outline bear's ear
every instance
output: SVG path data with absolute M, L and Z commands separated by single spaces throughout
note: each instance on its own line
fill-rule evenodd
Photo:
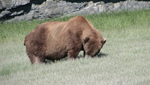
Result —
M 89 37 L 85 37 L 84 40 L 84 44 L 88 42 L 90 39 Z
M 102 43 L 105 44 L 106 43 L 106 39 L 105 37 Z

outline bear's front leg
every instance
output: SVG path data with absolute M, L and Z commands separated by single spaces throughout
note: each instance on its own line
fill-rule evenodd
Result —
M 91 58 L 92 56 L 86 54 L 85 50 L 83 54 L 85 58 Z
M 67 58 L 68 56 L 68 59 L 75 59 L 78 55 L 80 51 L 81 50 L 77 50 L 74 49 L 70 50 L 69 49 L 67 56 L 68 54 Z

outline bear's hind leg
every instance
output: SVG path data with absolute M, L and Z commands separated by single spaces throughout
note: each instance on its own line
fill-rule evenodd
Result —
M 42 57 L 37 56 L 33 55 L 28 55 L 32 64 L 37 64 L 44 63 L 44 58 Z

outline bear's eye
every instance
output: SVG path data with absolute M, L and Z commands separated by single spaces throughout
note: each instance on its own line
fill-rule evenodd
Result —
M 94 57 L 95 56 L 99 53 L 100 49 L 95 53 Z

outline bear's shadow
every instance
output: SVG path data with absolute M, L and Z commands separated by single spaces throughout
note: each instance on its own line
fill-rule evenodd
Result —
M 67 61 L 67 58 L 62 58 L 64 59 L 56 60 L 51 61 L 53 60 L 45 60 L 45 63 L 50 64 L 51 63 L 55 63 L 61 61 Z M 109 56 L 107 55 L 109 54 L 101 53 L 102 52 L 98 53 L 95 57 L 92 58 L 101 58 Z M 76 59 L 85 58 L 83 55 L 84 54 L 79 54 Z
M 105 57 L 107 57 L 108 54 L 104 53 L 98 53 L 95 57 L 94 55 L 94 59 L 96 57 L 100 58 Z M 78 55 L 77 59 L 78 58 L 84 58 L 84 56 L 82 55 Z
M 98 53 L 99 54 L 95 57 L 103 58 L 101 57 L 107 57 L 109 55 L 105 53 Z

